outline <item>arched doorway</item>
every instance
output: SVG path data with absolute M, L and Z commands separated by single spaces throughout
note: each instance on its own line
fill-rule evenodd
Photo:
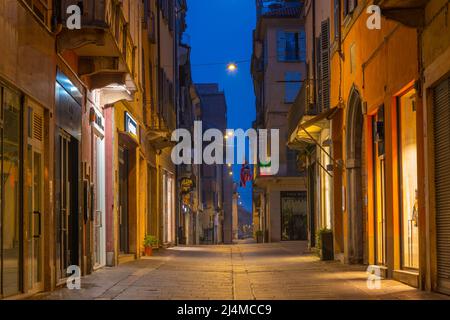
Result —
M 348 216 L 347 223 L 348 237 L 345 250 L 347 263 L 363 263 L 363 208 L 362 165 L 362 150 L 363 128 L 363 122 L 362 105 L 360 95 L 357 89 L 353 87 L 350 94 L 348 106 L 348 110 L 346 120 L 346 157 L 347 201 L 348 205 L 347 212 Z

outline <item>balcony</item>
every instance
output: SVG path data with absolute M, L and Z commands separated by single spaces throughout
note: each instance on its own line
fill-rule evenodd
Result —
M 296 132 L 298 125 L 302 120 L 304 116 L 312 116 L 317 115 L 317 109 L 314 103 L 314 82 L 306 79 L 295 101 L 292 105 L 288 114 L 288 133 L 290 137 Z
M 91 90 L 105 87 L 111 84 L 125 86 L 127 90 L 132 92 L 136 91 L 135 76 L 136 47 L 133 42 L 129 25 L 123 13 L 121 2 L 117 0 L 106 0 L 102 1 L 88 0 L 61 0 L 59 11 L 59 20 L 62 28 L 57 37 L 57 44 L 58 52 L 73 51 L 78 57 L 78 75 L 84 79 Z M 67 25 L 67 19 L 70 15 L 66 13 L 68 7 L 72 5 L 79 5 L 82 4 L 81 30 L 68 30 Z
M 407 26 L 415 28 L 419 28 L 423 26 L 425 18 L 424 11 L 425 7 L 429 1 L 427 0 L 377 0 L 373 3 L 380 6 L 383 15 L 388 19 L 392 20 L 397 21 Z

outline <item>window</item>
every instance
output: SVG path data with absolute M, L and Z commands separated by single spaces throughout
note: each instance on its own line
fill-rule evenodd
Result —
M 356 45 L 357 44 L 353 43 L 350 48 L 350 73 L 354 73 L 355 72 L 357 67 L 356 66 Z
M 355 10 L 358 4 L 358 1 L 356 0 L 344 0 L 344 16 L 346 16 L 351 13 Z
M 284 102 L 287 103 L 293 103 L 295 100 L 301 88 L 301 73 L 297 72 L 286 72 L 285 75 L 285 95 Z
M 306 36 L 304 31 L 296 32 L 292 32 L 278 31 L 277 40 L 277 53 L 278 61 L 306 61 Z
M 334 0 L 334 35 L 335 39 L 338 39 L 340 36 L 340 0 Z

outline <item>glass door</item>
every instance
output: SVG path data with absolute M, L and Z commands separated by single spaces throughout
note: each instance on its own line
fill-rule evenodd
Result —
M 29 275 L 31 283 L 31 290 L 43 290 L 42 266 L 43 262 L 42 258 L 43 254 L 42 234 L 43 220 L 43 169 L 42 156 L 41 152 L 32 151 L 32 191 L 31 195 L 32 201 L 32 206 L 29 215 L 29 244 L 32 246 L 29 246 Z
M 128 217 L 128 155 L 126 150 L 119 147 L 119 217 L 120 239 L 120 253 L 125 254 L 129 252 Z
M 63 279 L 67 277 L 67 268 L 72 265 L 78 265 L 78 227 L 79 223 L 78 206 L 78 141 L 60 128 L 58 136 L 58 158 L 56 162 L 57 184 L 57 210 L 59 213 L 57 216 L 57 232 L 58 236 L 57 243 L 57 257 L 59 261 L 58 275 L 58 279 Z
M 104 165 L 105 161 L 104 142 L 105 141 L 96 136 L 96 156 L 97 160 L 96 169 L 96 208 L 94 220 L 94 267 L 97 268 L 105 265 L 106 261 L 105 234 L 105 167 Z
M 280 196 L 281 200 L 281 235 L 283 241 L 296 241 L 300 240 L 303 241 L 307 240 L 307 192 L 281 192 Z
M 384 265 L 386 262 L 385 258 L 386 252 L 386 207 L 385 202 L 386 196 L 385 189 L 386 191 L 385 172 L 385 144 L 384 121 L 384 107 L 381 107 L 376 116 L 374 116 L 372 125 L 373 131 L 373 160 L 374 180 L 375 214 L 374 220 L 375 224 L 375 255 L 376 259 L 375 263 L 378 265 Z
M 43 159 L 44 113 L 41 107 L 34 105 L 28 107 L 27 118 L 28 137 L 27 156 L 26 184 L 27 192 L 27 204 L 26 206 L 28 214 L 27 219 L 27 230 L 26 234 L 27 244 L 28 261 L 27 265 L 28 269 L 28 285 L 30 290 L 35 291 L 43 290 L 43 233 L 44 193 L 43 189 L 44 185 L 43 173 L 44 169 Z
M 415 90 L 414 89 L 399 98 L 398 108 L 399 122 L 399 138 L 400 172 L 400 206 L 401 235 L 402 263 L 402 267 L 409 269 L 419 269 L 419 251 L 418 208 L 418 192 L 417 169 L 417 130 Z

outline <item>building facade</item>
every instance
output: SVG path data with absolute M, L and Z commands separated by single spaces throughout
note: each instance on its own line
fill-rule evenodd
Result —
M 300 167 L 307 173 L 308 199 L 308 241 L 311 248 L 316 247 L 316 240 L 320 233 L 326 230 L 331 231 L 333 218 L 333 188 L 334 160 L 331 154 L 331 118 L 336 110 L 330 107 L 330 84 L 331 80 L 330 59 L 330 24 L 331 10 L 330 6 L 318 4 L 314 1 L 305 1 L 303 12 L 305 20 L 307 77 L 294 103 L 291 107 L 288 117 L 289 125 L 289 136 L 288 147 L 299 152 Z
M 54 238 L 54 211 L 53 164 L 55 160 L 53 155 L 55 115 L 55 85 L 57 57 L 54 51 L 55 39 L 51 24 L 51 10 L 47 11 L 45 7 L 52 8 L 52 1 L 32 1 L 27 4 L 23 1 L 3 1 L 0 5 L 0 32 L 5 42 L 0 51 L 0 107 L 1 111 L 0 130 L 0 164 L 2 181 L 0 186 L 1 204 L 0 210 L 1 228 L 0 298 L 41 291 L 50 286 L 51 282 L 49 276 L 53 270 Z
M 252 73 L 256 98 L 257 119 L 254 125 L 256 129 L 274 129 L 279 130 L 280 144 L 279 165 L 279 172 L 272 172 L 271 163 L 260 163 L 255 167 L 254 192 L 253 196 L 254 206 L 254 220 L 258 222 L 258 226 L 253 229 L 264 233 L 265 241 L 307 240 L 307 206 L 306 179 L 297 169 L 297 153 L 287 148 L 286 144 L 288 140 L 287 117 L 288 112 L 307 76 L 306 63 L 305 32 L 304 21 L 301 16 L 303 1 L 287 1 L 274 4 L 267 1 L 257 1 L 257 8 L 258 19 L 253 42 Z
M 1 166 L 3 181 L 1 188 L 1 243 L 0 298 L 32 294 L 65 285 L 67 277 L 76 272 L 86 275 L 104 266 L 112 266 L 141 257 L 144 251 L 143 240 L 146 235 L 154 235 L 163 247 L 177 244 L 176 195 L 176 171 L 170 157 L 172 132 L 176 127 L 176 118 L 180 104 L 182 83 L 179 68 L 181 37 L 185 29 L 186 1 L 69 1 L 11 1 L 0 4 L 0 31 L 10 45 L 1 47 L 0 77 L 1 119 Z M 73 28 L 69 22 L 78 11 L 67 11 L 71 5 L 79 6 L 80 28 Z M 183 73 L 183 79 L 191 75 Z
M 450 251 L 448 223 L 450 218 L 450 211 L 446 200 L 449 196 L 448 183 L 449 179 L 445 168 L 448 161 L 450 96 L 449 82 L 450 70 L 449 57 L 450 53 L 449 24 L 448 10 L 450 9 L 450 1 L 404 1 L 401 6 L 391 1 L 378 3 L 381 7 L 383 16 L 390 20 L 397 22 L 415 29 L 417 33 L 419 81 L 416 86 L 417 94 L 420 98 L 417 116 L 417 123 L 419 128 L 417 132 L 418 158 L 417 166 L 420 173 L 418 179 L 419 245 L 418 252 L 419 286 L 424 289 L 450 294 L 450 284 L 449 255 Z
M 232 205 L 233 181 L 230 166 L 223 164 L 209 164 L 203 163 L 200 168 L 201 188 L 201 203 L 202 211 L 199 217 L 198 231 L 200 244 L 232 243 Z M 225 138 L 227 132 L 227 106 L 224 92 L 219 90 L 218 84 L 195 84 L 196 91 L 198 95 L 200 104 L 199 117 L 202 127 L 202 135 L 210 129 L 220 131 Z M 222 143 L 222 149 L 226 145 L 226 140 L 224 139 Z

